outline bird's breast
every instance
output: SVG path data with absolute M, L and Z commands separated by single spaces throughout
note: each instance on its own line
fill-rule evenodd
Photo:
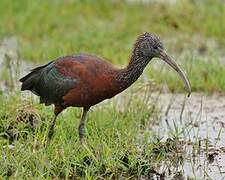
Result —
M 77 86 L 68 92 L 63 98 L 64 101 L 66 106 L 89 107 L 92 106 L 106 99 L 111 98 L 117 94 L 119 93 L 119 91 L 114 84 L 112 78 L 108 77 L 102 77 L 100 78 L 96 77 L 88 80 L 83 81 L 79 81 L 83 83 L 81 83 Z
M 89 56 L 83 56 L 82 59 L 77 59 L 77 57 L 65 59 L 57 62 L 56 66 L 60 72 L 64 75 L 74 79 L 78 82 L 75 87 L 71 88 L 69 92 L 63 96 L 64 106 L 88 107 L 92 106 L 106 99 L 110 98 L 114 96 L 120 92 L 119 87 L 115 80 L 117 75 L 117 70 L 108 63 L 99 59 L 95 57 Z

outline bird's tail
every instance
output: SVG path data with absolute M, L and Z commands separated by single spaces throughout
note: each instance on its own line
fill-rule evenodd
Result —
M 43 69 L 44 68 L 50 64 L 51 62 L 45 65 L 41 66 L 40 66 L 34 69 L 32 69 L 30 73 L 20 79 L 19 81 L 22 82 L 21 90 L 23 91 L 25 90 L 29 90 L 33 91 L 35 88 L 35 86 L 40 77 L 41 73 Z

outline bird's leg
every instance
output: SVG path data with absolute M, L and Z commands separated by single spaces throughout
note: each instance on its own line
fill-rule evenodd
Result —
M 49 126 L 48 137 L 48 144 L 52 138 L 52 137 L 54 133 L 54 129 L 56 121 L 58 115 L 62 112 L 63 108 L 62 108 L 59 106 L 55 106 L 55 108 L 54 112 L 55 116 L 51 123 L 50 128 Z
M 85 122 L 87 118 L 87 116 L 88 110 L 91 108 L 83 108 L 83 111 L 79 126 L 78 131 L 79 129 L 79 136 L 81 144 L 83 143 L 84 132 Z
M 48 133 L 48 141 L 50 141 L 52 137 L 52 136 L 54 133 L 55 122 L 56 122 L 57 117 L 56 114 L 52 122 L 51 123 Z

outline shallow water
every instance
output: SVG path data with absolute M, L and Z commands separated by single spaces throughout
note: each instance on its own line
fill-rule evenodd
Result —
M 212 96 L 206 96 L 202 94 L 193 93 L 188 99 L 182 94 L 161 94 L 158 102 L 158 106 L 161 112 L 159 124 L 155 124 L 152 129 L 161 137 L 165 140 L 175 136 L 180 138 L 178 139 L 186 142 L 182 145 L 183 153 L 181 162 L 163 162 L 159 169 L 160 173 L 165 173 L 165 178 L 186 179 L 190 178 L 211 179 L 225 179 L 225 96 L 214 95 Z M 175 160 L 179 158 L 175 158 Z

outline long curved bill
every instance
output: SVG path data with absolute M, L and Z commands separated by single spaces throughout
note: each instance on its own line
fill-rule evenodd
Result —
M 191 87 L 189 82 L 184 72 L 178 65 L 175 61 L 170 58 L 164 50 L 162 50 L 159 56 L 159 58 L 160 58 L 172 67 L 180 76 L 184 82 L 188 92 L 188 97 L 190 96 L 191 92 Z

